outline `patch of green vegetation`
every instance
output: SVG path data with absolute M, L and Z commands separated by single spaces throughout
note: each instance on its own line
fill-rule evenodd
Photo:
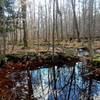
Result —
M 65 56 L 67 56 L 74 57 L 75 55 L 75 50 L 73 49 L 66 49 L 65 52 Z
M 19 44 L 18 42 L 18 46 L 23 46 L 23 43 L 21 41 Z
M 95 66 L 100 67 L 100 54 L 95 54 L 93 58 L 93 63 L 92 61 L 93 66 Z
M 94 57 L 95 58 L 96 57 L 100 57 L 100 54 L 98 53 L 99 54 L 95 54 Z
M 1 55 L 0 58 L 0 64 L 3 60 L 3 62 L 10 61 L 16 61 L 21 58 L 25 56 L 29 56 L 33 59 L 35 59 L 37 57 L 36 53 L 32 52 L 20 52 L 22 53 L 14 54 L 8 54 L 4 56 L 5 55 Z
M 100 54 L 95 54 L 93 58 L 93 62 L 94 61 L 100 62 Z
M 95 59 L 92 60 L 95 61 L 100 62 L 100 57 L 99 57 Z
M 20 52 L 17 54 L 15 54 L 15 56 L 21 58 L 25 56 L 29 56 L 34 57 L 36 56 L 36 53 L 34 52 Z
M 1 55 L 0 58 L 0 63 L 2 61 L 6 61 L 8 59 L 3 55 Z
M 0 68 L 1 68 L 5 67 L 3 66 L 6 61 L 7 63 L 7 57 L 3 56 L 5 55 L 0 55 Z

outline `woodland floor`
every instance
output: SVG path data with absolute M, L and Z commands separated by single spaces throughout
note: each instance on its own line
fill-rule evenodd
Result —
M 43 52 L 41 51 L 45 52 L 52 51 L 52 43 L 47 44 L 49 43 L 47 42 L 40 41 L 39 47 L 38 45 L 35 40 L 33 46 L 29 47 L 30 48 L 23 49 L 23 48 L 22 44 L 18 44 L 16 47 L 15 45 L 13 51 L 12 49 L 12 45 L 9 45 L 7 51 L 6 50 L 7 54 L 12 54 L 15 53 L 13 54 L 24 52 L 36 52 L 34 53 Z M 69 42 L 64 41 L 58 42 L 60 41 L 56 41 L 55 44 L 55 52 L 63 52 L 67 50 L 65 49 L 71 48 L 75 49 L 83 47 L 87 47 L 88 49 L 88 42 L 87 41 L 85 42 L 79 42 L 73 41 L 71 42 L 67 41 Z M 95 49 L 100 49 L 100 41 L 94 41 L 94 43 L 92 43 L 92 47 L 95 51 Z

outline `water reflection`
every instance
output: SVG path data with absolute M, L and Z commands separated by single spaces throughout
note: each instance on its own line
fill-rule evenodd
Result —
M 84 67 L 82 63 L 77 63 L 75 67 L 71 67 L 69 68 L 68 66 L 64 65 L 63 67 L 59 67 L 59 69 L 56 65 L 54 68 L 44 68 L 33 71 L 32 72 L 32 84 L 34 92 L 34 97 L 38 99 L 39 100 L 80 100 L 78 99 L 82 100 L 82 99 L 84 100 L 85 96 L 86 98 L 90 98 L 90 96 L 98 96 L 100 93 L 100 86 L 99 82 L 98 82 L 95 80 L 87 80 L 82 77 L 82 68 Z
M 100 82 L 95 80 L 85 78 L 84 75 L 85 71 L 84 70 L 86 66 L 83 63 L 79 62 L 73 67 L 70 67 L 66 65 L 64 65 L 60 67 L 55 66 L 53 67 L 48 68 L 46 65 L 45 68 L 38 69 L 33 71 L 32 70 L 18 71 L 15 72 L 11 74 L 10 79 L 12 79 L 13 83 L 11 87 L 11 84 L 10 87 L 5 86 L 7 89 L 11 91 L 10 96 L 11 100 L 92 100 L 89 98 L 94 97 L 96 97 L 95 98 L 100 95 Z M 1 99 L 0 97 L 0 100 L 7 100 L 5 99 Z M 12 96 L 11 94 L 12 92 Z M 7 97 L 8 99 L 8 96 Z

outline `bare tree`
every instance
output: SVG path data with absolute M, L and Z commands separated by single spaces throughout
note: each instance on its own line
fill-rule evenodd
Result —
M 90 56 L 94 55 L 93 54 L 92 44 L 92 40 L 93 28 L 93 8 L 94 0 L 89 0 L 88 11 L 88 19 L 89 17 L 88 21 L 89 19 L 88 24 L 88 43 L 90 52 Z
M 28 43 L 27 39 L 28 41 L 27 36 L 28 33 L 27 32 L 27 27 L 26 14 L 26 0 L 21 0 L 22 13 L 23 20 L 22 18 L 23 22 L 23 27 L 24 35 L 23 39 L 24 43 L 24 48 L 27 48 L 28 47 Z
M 72 7 L 74 19 L 76 31 L 77 33 L 77 38 L 79 42 L 80 40 L 80 34 L 78 26 L 76 14 L 75 7 L 75 0 L 71 0 Z

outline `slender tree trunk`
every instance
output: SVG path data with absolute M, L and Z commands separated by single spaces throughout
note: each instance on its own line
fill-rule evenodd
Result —
M 58 4 L 58 0 L 56 0 L 56 26 L 55 24 L 56 28 L 57 40 L 59 40 L 59 36 L 58 25 L 58 8 L 59 10 Z
M 5 56 L 6 52 L 6 30 L 5 32 L 6 28 L 5 21 L 4 13 L 4 9 L 2 7 L 1 12 L 2 16 L 1 14 L 2 19 L 1 17 L 2 23 L 1 21 L 2 25 L 2 30 L 3 42 L 3 53 Z
M 76 14 L 75 7 L 75 0 L 71 0 L 72 7 L 74 18 L 76 31 L 77 33 L 77 37 L 79 43 L 80 41 L 80 34 L 78 26 Z
M 48 24 L 47 17 L 47 11 L 46 0 L 45 1 L 45 9 L 46 13 L 45 18 L 45 31 L 46 35 L 45 39 L 46 43 L 48 40 L 48 36 L 47 25 L 48 25 L 47 22 Z
M 63 40 L 63 25 L 62 18 L 62 14 L 60 14 L 60 18 L 61 30 L 61 40 Z
M 88 10 L 89 8 L 88 15 L 88 19 L 89 17 L 88 24 L 88 44 L 90 52 L 90 56 L 92 57 L 93 56 L 93 52 L 92 43 L 93 43 L 92 39 L 93 29 L 93 8 L 94 0 L 89 0 L 89 5 Z
M 48 7 L 49 11 L 48 10 L 49 14 L 48 23 L 49 23 L 48 30 L 48 49 L 49 51 L 50 43 L 51 31 L 51 0 L 49 0 L 49 4 L 50 3 Z
M 66 8 L 68 7 L 64 8 L 64 20 L 65 28 L 64 26 L 65 30 L 64 29 L 65 33 L 64 35 L 66 35 L 66 40 L 68 40 L 68 20 L 67 22 L 68 14 L 68 8 Z M 66 1 L 65 3 L 64 0 L 63 1 L 63 5 L 66 3 L 66 7 L 67 5 Z
M 38 25 L 37 36 L 38 48 L 39 51 L 40 43 L 39 39 L 40 37 L 40 33 L 39 35 L 40 31 L 40 24 L 39 26 L 40 18 L 39 14 L 40 12 L 40 8 L 38 6 Z
M 23 35 L 24 48 L 27 48 L 28 46 L 27 31 L 27 27 L 26 14 L 26 0 L 21 0 L 22 11 L 22 15 L 23 19 L 22 18 L 23 22 L 23 26 L 24 36 Z
M 83 0 L 82 6 L 83 4 L 82 9 L 82 14 L 83 26 L 82 33 L 85 40 L 86 29 L 85 27 L 86 25 L 86 0 Z
M 55 44 L 54 46 L 55 38 L 54 36 L 55 32 L 55 2 L 56 4 L 55 0 L 53 2 L 53 27 L 52 38 L 53 50 L 52 61 L 54 64 L 54 51 L 55 53 L 54 48 Z M 54 85 L 54 89 L 53 87 L 54 91 L 53 92 L 55 100 L 57 100 L 57 96 L 56 87 L 56 77 L 55 66 L 53 66 L 53 75 Z M 56 92 L 56 93 L 55 94 L 55 92 Z
M 33 41 L 34 39 L 35 41 L 36 29 L 36 20 L 35 16 L 36 18 L 35 9 L 36 11 L 35 6 L 35 0 L 33 0 L 33 5 L 34 3 L 33 7 L 34 5 L 34 28 L 33 37 Z M 34 45 L 34 41 L 33 42 Z
M 20 14 L 20 41 L 22 44 L 23 39 L 22 41 L 22 26 L 21 21 L 22 19 Z
M 55 39 L 55 0 L 53 2 L 53 28 L 52 32 L 53 30 L 52 35 L 52 44 L 53 54 L 54 56 L 54 49 L 55 43 L 54 45 Z

